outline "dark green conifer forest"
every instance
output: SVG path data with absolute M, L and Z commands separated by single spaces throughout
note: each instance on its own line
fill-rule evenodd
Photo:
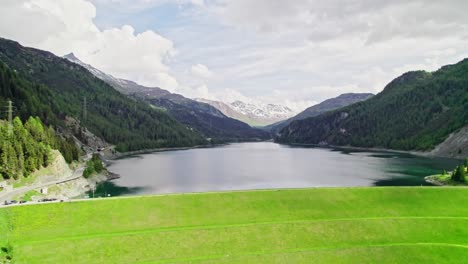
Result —
M 39 118 L 30 117 L 24 124 L 19 117 L 15 117 L 10 125 L 7 121 L 1 121 L 0 126 L 0 174 L 3 179 L 17 179 L 21 177 L 27 177 L 33 172 L 43 167 L 47 167 L 52 160 L 52 149 L 59 149 L 65 158 L 67 162 L 79 159 L 79 152 L 73 140 L 64 139 L 56 135 L 52 127 L 44 126 Z
M 449 134 L 457 131 L 461 128 L 468 125 L 468 58 L 456 64 L 445 66 L 439 70 L 431 73 L 422 71 L 408 72 L 390 82 L 381 93 L 365 101 L 361 102 L 314 117 L 295 121 L 283 129 L 276 141 L 287 143 L 297 143 L 386 148 L 405 150 L 430 150 L 447 138 Z

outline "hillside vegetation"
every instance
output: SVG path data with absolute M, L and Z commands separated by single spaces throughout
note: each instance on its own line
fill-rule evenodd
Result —
M 458 263 L 468 257 L 468 188 L 436 188 L 432 187 L 390 188 L 330 188 L 233 192 L 99 199 L 97 200 L 12 207 L 0 209 L 0 245 L 15 263 L 284 263 L 337 263 Z
M 78 160 L 80 153 L 72 139 L 64 139 L 56 135 L 52 127 L 45 127 L 39 118 L 30 117 L 24 125 L 17 116 L 13 121 L 11 126 L 6 122 L 2 121 L 0 124 L 0 179 L 18 179 L 22 177 L 27 177 L 32 173 L 42 167 L 47 167 L 52 160 L 52 149 L 59 149 L 62 153 L 68 163 L 74 160 Z
M 0 38 L 0 105 L 6 105 L 5 101 L 9 98 L 13 101 L 19 116 L 23 118 L 30 115 L 38 116 L 47 124 L 64 127 L 63 120 L 68 116 L 79 119 L 83 125 L 96 135 L 117 146 L 117 150 L 122 151 L 136 150 L 146 148 L 192 146 L 207 143 L 199 133 L 182 125 L 162 111 L 154 109 L 148 105 L 140 103 L 121 94 L 109 85 L 98 79 L 81 66 L 47 52 L 35 49 L 23 47 L 16 42 Z M 86 116 L 84 112 L 84 98 L 86 98 Z
M 365 101 L 311 118 L 295 121 L 280 131 L 280 136 L 276 139 L 278 142 L 339 145 L 347 145 L 359 147 L 376 147 L 406 150 L 430 150 L 447 138 L 451 132 L 455 132 L 468 124 L 468 58 L 456 64 L 443 67 L 439 70 L 432 73 L 420 71 L 407 73 L 397 78 L 387 85 L 381 93 Z
M 294 121 L 316 116 L 324 113 L 330 111 L 350 105 L 358 102 L 363 101 L 368 99 L 374 95 L 370 93 L 345 93 L 333 98 L 328 99 L 318 104 L 312 106 L 306 109 L 293 117 L 290 118 L 265 127 L 265 129 L 270 130 L 272 135 L 276 135 L 280 131 Z

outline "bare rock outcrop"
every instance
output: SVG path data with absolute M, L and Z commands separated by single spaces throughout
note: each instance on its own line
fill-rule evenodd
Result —
M 428 154 L 431 156 L 448 157 L 453 158 L 457 158 L 462 159 L 468 157 L 468 125 L 449 135 L 449 137 L 430 152 Z

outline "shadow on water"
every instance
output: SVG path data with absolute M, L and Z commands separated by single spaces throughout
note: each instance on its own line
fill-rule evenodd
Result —
M 381 179 L 374 182 L 374 186 L 432 186 L 432 184 L 426 182 L 424 178 L 427 176 L 441 173 L 445 170 L 447 171 L 453 168 L 457 164 L 457 160 L 443 159 L 438 159 L 422 158 L 407 154 L 396 154 L 394 161 L 387 163 L 383 170 L 388 175 L 393 175 L 386 179 Z M 392 176 L 394 175 L 401 175 L 398 177 Z
M 143 187 L 129 187 L 119 186 L 114 183 L 110 181 L 106 181 L 106 182 L 99 183 L 96 187 L 94 194 L 94 197 L 100 197 L 115 196 L 134 195 L 140 193 L 147 188 Z M 93 193 L 94 192 L 90 191 L 86 193 L 89 197 L 93 197 Z
M 378 180 L 374 182 L 374 186 L 420 186 L 418 185 L 425 186 L 433 186 L 432 184 L 428 183 L 424 180 L 424 177 L 393 177 L 395 178 L 384 179 Z
M 405 159 L 417 158 L 417 157 L 411 154 L 405 153 L 401 153 L 389 152 L 377 153 L 373 152 L 368 156 L 376 158 L 407 158 Z

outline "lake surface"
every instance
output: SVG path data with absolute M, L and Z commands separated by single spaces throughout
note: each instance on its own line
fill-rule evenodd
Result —
M 99 185 L 96 191 L 96 196 L 113 195 L 151 194 L 239 190 L 277 188 L 333 187 L 340 186 L 381 186 L 385 185 L 402 186 L 412 186 L 427 185 L 424 180 L 425 176 L 439 173 L 443 170 L 451 170 L 459 161 L 450 159 L 433 159 L 404 154 L 385 152 L 376 152 L 289 146 L 276 144 L 271 142 L 261 142 L 259 143 L 241 143 L 212 148 L 208 148 L 161 152 L 132 156 L 113 161 L 109 167 L 110 171 L 119 174 L 122 178 Z

